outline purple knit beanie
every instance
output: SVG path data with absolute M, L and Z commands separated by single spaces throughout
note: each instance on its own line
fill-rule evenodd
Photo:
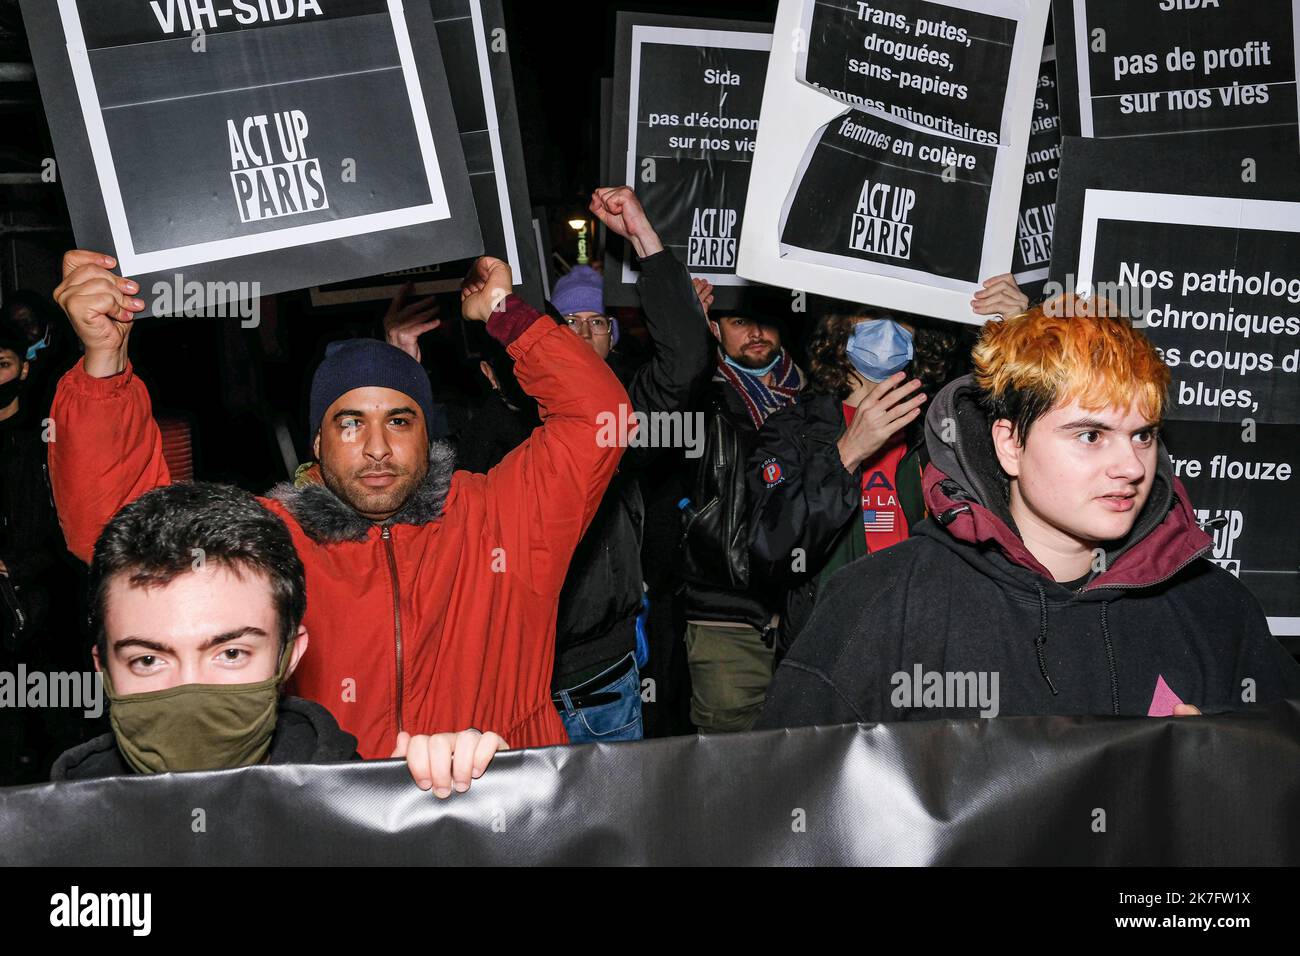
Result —
M 605 314 L 602 276 L 589 266 L 579 265 L 557 281 L 553 290 L 552 303 L 560 313 L 564 316 L 586 311 Z

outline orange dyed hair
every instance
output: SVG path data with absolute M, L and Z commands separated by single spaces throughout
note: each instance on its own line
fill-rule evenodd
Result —
M 1056 407 L 1076 400 L 1081 408 L 1094 411 L 1114 406 L 1125 410 L 1133 404 L 1154 423 L 1163 418 L 1171 372 L 1149 339 L 1108 304 L 1067 294 L 1007 320 L 987 322 L 973 351 L 974 377 L 990 420 L 1010 419 L 1022 444 L 1032 422 Z

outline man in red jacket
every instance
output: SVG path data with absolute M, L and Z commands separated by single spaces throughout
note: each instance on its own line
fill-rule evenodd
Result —
M 312 382 L 312 423 L 320 480 L 300 487 L 280 485 L 259 501 L 286 522 L 306 571 L 308 604 L 305 623 L 315 648 L 294 673 L 293 691 L 327 706 L 367 758 L 390 756 L 400 733 L 432 735 L 472 728 L 498 734 L 516 748 L 565 743 L 568 739 L 550 698 L 556 611 L 569 560 L 617 467 L 622 448 L 601 446 L 598 421 L 628 399 L 607 365 L 566 329 L 511 295 L 510 269 L 504 262 L 484 257 L 472 269 L 461 295 L 464 318 L 483 322 L 514 358 L 518 381 L 538 402 L 544 425 L 486 475 L 455 471 L 452 451 L 428 436 L 428 379 L 415 361 L 383 342 L 343 343 L 332 348 Z M 85 346 L 85 358 L 61 379 L 52 410 L 56 440 L 50 444 L 50 476 L 69 548 L 85 561 L 101 528 L 117 510 L 146 491 L 171 482 L 147 391 L 132 371 L 126 349 L 134 315 L 144 308 L 137 283 L 113 274 L 114 258 L 90 251 L 67 252 L 56 297 Z

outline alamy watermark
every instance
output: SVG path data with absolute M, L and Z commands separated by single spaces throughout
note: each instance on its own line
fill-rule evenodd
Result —
M 596 423 L 600 429 L 597 436 L 597 443 L 600 447 L 647 448 L 683 448 L 687 458 L 699 458 L 703 455 L 706 426 L 704 412 L 675 412 L 657 411 L 648 413 L 634 410 L 625 404 L 620 404 L 617 411 L 603 411 L 596 416 Z
M 995 671 L 946 672 L 926 671 L 918 662 L 911 672 L 903 671 L 895 672 L 889 681 L 893 687 L 890 698 L 891 705 L 897 709 L 932 708 L 952 709 L 979 708 L 979 716 L 985 718 L 997 717 L 999 713 L 999 673 Z
M 1077 318 L 1075 298 L 1060 298 L 1070 293 L 1086 301 L 1086 310 L 1083 315 L 1094 317 L 1125 318 L 1140 327 L 1147 315 L 1154 307 L 1153 287 L 1135 276 L 1135 281 L 1102 282 L 1079 284 L 1075 276 L 1070 273 L 1063 284 L 1049 280 L 1042 290 L 1045 298 L 1044 312 L 1051 317 Z
M 171 282 L 157 281 L 152 288 L 154 313 L 161 316 L 239 318 L 242 328 L 256 328 L 260 323 L 260 282 L 231 281 L 227 282 L 186 280 L 181 273 L 175 273 Z
M 50 925 L 54 927 L 74 928 L 83 927 L 130 927 L 134 936 L 148 936 L 151 931 L 152 894 L 148 892 L 97 893 L 81 891 L 79 886 L 73 885 L 67 893 L 57 893 L 51 896 Z
M 19 663 L 16 672 L 0 671 L 0 708 L 64 708 L 81 709 L 85 718 L 98 718 L 103 712 L 103 695 L 102 675 L 94 671 L 72 672 L 56 672 L 28 671 L 25 664 Z

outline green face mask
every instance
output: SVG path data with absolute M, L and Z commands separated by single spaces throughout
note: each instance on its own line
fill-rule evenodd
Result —
M 114 690 L 106 668 L 103 672 L 103 684 L 110 703 L 109 715 L 118 748 L 129 765 L 138 773 L 230 769 L 258 764 L 267 756 L 276 724 L 279 689 L 285 678 L 294 645 L 291 641 L 283 652 L 276 677 L 261 682 L 241 684 L 187 684 L 152 692 L 118 695 Z

